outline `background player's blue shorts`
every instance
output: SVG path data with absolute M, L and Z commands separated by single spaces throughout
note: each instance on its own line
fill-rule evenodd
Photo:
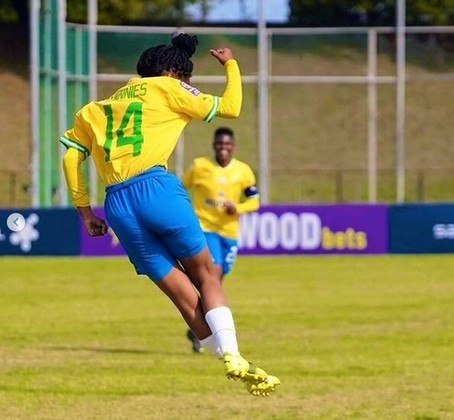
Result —
M 107 219 L 135 267 L 138 274 L 148 275 L 152 280 L 157 281 L 163 279 L 180 260 L 198 255 L 206 246 L 206 240 L 185 188 L 176 176 L 167 172 L 163 167 L 154 167 L 146 172 L 121 183 L 106 188 L 105 210 Z
M 236 240 L 224 237 L 216 233 L 212 232 L 204 232 L 210 252 L 213 258 L 215 265 L 219 265 L 222 266 L 222 271 L 224 275 L 229 273 L 232 269 L 235 262 L 238 250 L 237 244 Z

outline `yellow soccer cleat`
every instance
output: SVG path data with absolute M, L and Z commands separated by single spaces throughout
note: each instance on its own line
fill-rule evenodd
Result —
M 267 380 L 263 382 L 256 384 L 246 382 L 245 385 L 246 388 L 249 393 L 255 396 L 261 396 L 265 397 L 269 395 L 276 390 L 276 386 L 280 384 L 280 380 L 274 376 L 268 375 Z
M 228 353 L 224 353 L 223 360 L 225 369 L 225 373 L 228 379 L 238 380 L 239 379 L 244 382 L 250 384 L 259 384 L 264 382 L 268 379 L 268 375 L 264 370 L 257 366 L 251 363 L 246 360 L 240 355 L 233 355 Z

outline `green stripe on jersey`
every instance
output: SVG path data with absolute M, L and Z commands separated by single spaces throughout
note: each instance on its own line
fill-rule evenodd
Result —
M 213 96 L 214 102 L 213 106 L 210 111 L 204 119 L 204 121 L 209 122 L 215 117 L 219 109 L 220 103 L 220 98 L 216 96 Z
M 74 148 L 81 152 L 87 157 L 90 155 L 89 150 L 84 146 L 78 143 L 73 140 L 69 139 L 65 137 L 61 137 L 59 141 L 65 146 L 68 148 Z

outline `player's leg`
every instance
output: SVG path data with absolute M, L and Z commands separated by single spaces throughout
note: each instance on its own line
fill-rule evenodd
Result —
M 247 361 L 238 354 L 227 353 L 219 348 L 219 337 L 224 345 L 224 350 L 231 345 L 229 334 L 225 335 L 232 327 L 234 332 L 233 317 L 230 324 L 222 318 L 231 316 L 230 310 L 224 306 L 213 308 L 203 317 L 200 301 L 189 278 L 182 271 L 175 267 L 166 277 L 156 283 L 159 288 L 172 300 L 183 316 L 190 327 L 200 337 L 203 345 L 208 348 L 219 358 L 223 357 L 226 376 L 230 379 L 242 379 L 249 393 L 256 396 L 268 396 L 280 383 L 279 379 L 267 374 L 264 370 Z M 191 266 L 195 263 L 194 259 L 209 259 L 207 250 L 196 257 L 187 259 L 184 265 Z M 222 326 L 227 327 L 226 331 L 216 329 Z M 203 322 L 205 318 L 210 328 Z M 215 319 L 220 315 L 222 319 Z M 221 309 L 220 313 L 216 312 Z
M 171 300 L 180 312 L 187 324 L 195 334 L 203 340 L 212 334 L 208 324 L 206 323 L 199 295 L 187 275 L 180 269 L 175 267 L 163 278 L 155 283 Z
M 237 240 L 229 238 L 224 237 L 220 237 L 220 241 L 222 252 L 222 274 L 221 278 L 222 278 L 231 272 L 235 263 L 238 251 Z
M 227 378 L 235 380 L 239 379 L 243 381 L 248 392 L 256 396 L 266 396 L 275 391 L 276 386 L 280 384 L 279 379 L 266 373 L 263 369 L 245 360 L 237 351 L 236 333 L 232 315 L 228 306 L 216 306 L 207 312 L 204 318 L 199 299 L 195 307 L 194 288 L 190 279 L 178 269 L 174 268 L 163 280 L 156 282 L 158 286 L 174 303 L 181 313 L 190 327 L 201 339 L 201 344 L 224 361 L 224 367 Z M 188 267 L 195 263 L 193 258 L 189 258 L 184 265 Z M 202 252 L 197 258 L 205 258 L 207 252 Z M 210 330 L 205 329 L 207 323 Z
M 181 263 L 186 273 L 200 294 L 203 309 L 206 318 L 223 352 L 238 354 L 238 349 L 233 318 L 227 303 L 227 299 L 225 294 L 208 248 L 206 239 L 188 196 L 181 183 L 174 185 L 176 193 L 167 196 L 161 195 L 160 199 L 152 213 L 148 215 L 146 222 L 154 232 L 158 233 L 164 244 Z M 170 189 L 162 187 L 163 192 Z M 216 325 L 223 322 L 221 328 Z M 212 323 L 216 324 L 214 332 Z M 172 184 L 172 178 L 167 181 Z
M 151 209 L 147 209 L 142 205 L 138 210 L 140 219 L 147 230 L 157 235 L 165 246 L 177 260 L 181 262 L 187 274 L 200 293 L 202 302 L 202 306 L 205 313 L 216 307 L 227 306 L 227 300 L 208 249 L 206 239 L 201 229 L 200 224 L 192 206 L 189 196 L 181 183 L 175 175 L 163 173 L 153 178 L 150 187 L 153 196 Z
M 207 324 L 213 334 L 205 339 L 215 341 L 220 348 L 224 356 L 225 371 L 228 378 L 241 379 L 251 385 L 263 384 L 258 391 L 263 395 L 273 390 L 276 385 L 267 383 L 268 374 L 262 369 L 256 367 L 245 360 L 239 354 L 234 321 L 227 300 L 225 293 L 216 271 L 197 217 L 194 212 L 188 195 L 181 183 L 176 177 L 169 174 L 163 174 L 153 179 L 153 184 L 149 188 L 156 193 L 150 193 L 153 197 L 153 206 L 149 211 L 142 206 L 137 207 L 141 220 L 149 231 L 154 232 L 173 256 L 179 260 L 190 280 L 200 293 L 201 303 Z M 173 287 L 165 292 L 172 294 L 176 307 L 185 307 L 184 301 L 188 296 L 184 293 L 174 293 Z M 173 280 L 167 284 L 173 284 L 177 281 Z
M 222 353 L 226 376 L 230 379 L 245 381 L 246 388 L 251 394 L 265 396 L 274 391 L 276 386 L 280 383 L 278 379 L 269 375 L 261 368 L 247 361 L 239 354 L 234 320 L 226 299 L 222 285 L 217 276 L 213 274 L 213 266 L 208 249 L 195 256 L 180 261 L 192 281 L 200 292 L 203 307 L 206 311 L 205 318 Z
M 222 280 L 223 272 L 223 259 L 224 261 L 223 253 L 222 240 L 221 236 L 216 233 L 212 232 L 205 232 L 204 233 L 210 253 L 212 257 L 216 272 L 217 277 Z
M 181 259 L 180 261 L 191 280 L 199 291 L 202 299 L 202 305 L 206 312 L 205 317 L 209 325 L 217 344 L 222 352 L 226 376 L 230 379 L 239 379 L 243 381 L 249 393 L 258 396 L 266 396 L 275 391 L 276 386 L 280 384 L 279 379 L 266 373 L 263 369 L 247 361 L 239 354 L 234 319 L 228 306 L 223 287 L 219 277 L 219 271 L 215 268 L 208 250 L 204 250 L 199 254 L 189 258 Z M 230 240 L 228 244 L 228 250 L 236 255 L 236 241 Z M 230 260 L 228 265 L 229 270 L 234 261 Z
M 280 383 L 278 379 L 269 375 L 262 369 L 247 361 L 239 354 L 235 328 L 232 313 L 226 305 L 226 298 L 219 281 L 215 275 L 211 274 L 211 281 L 206 282 L 202 279 L 210 276 L 200 274 L 200 295 L 206 295 L 212 297 L 205 301 L 205 306 L 210 308 L 206 313 L 203 309 L 203 301 L 195 289 L 192 279 L 177 267 L 173 267 L 162 279 L 155 281 L 156 285 L 170 298 L 182 315 L 189 327 L 200 337 L 202 346 L 207 348 L 216 356 L 223 359 L 226 376 L 230 379 L 241 379 L 245 384 L 246 388 L 252 395 L 265 396 L 274 391 L 276 386 Z M 199 255 L 180 261 L 188 272 L 198 272 L 203 265 L 208 272 L 214 268 L 207 247 Z M 150 271 L 150 275 L 155 279 L 159 279 L 160 276 Z M 221 292 L 213 290 L 221 287 Z
M 149 276 L 177 307 L 187 324 L 197 335 L 203 339 L 211 335 L 211 330 L 206 322 L 202 308 L 200 297 L 187 275 L 182 272 L 175 257 L 168 251 L 158 236 L 146 229 L 135 216 L 132 212 L 120 207 L 126 201 L 125 194 L 118 192 L 115 197 L 111 195 L 106 203 L 106 213 L 108 221 L 126 252 L 137 273 Z
M 171 299 L 180 311 L 191 329 L 203 340 L 205 346 L 216 352 L 215 341 L 211 335 L 204 316 L 206 308 L 202 309 L 202 303 L 193 283 L 178 267 L 177 258 L 185 258 L 205 252 L 210 270 L 203 279 L 210 279 L 215 289 L 207 293 L 213 302 L 208 305 L 226 306 L 225 296 L 213 271 L 213 266 L 206 247 L 206 241 L 186 191 L 178 178 L 163 171 L 156 170 L 152 175 L 130 184 L 126 187 L 109 189 L 105 205 L 107 219 L 119 238 L 138 274 L 145 274 L 156 282 L 165 281 L 159 286 Z
M 217 277 L 222 278 L 222 262 L 223 258 L 222 251 L 221 237 L 217 234 L 213 232 L 204 232 L 206 240 L 215 268 Z M 201 343 L 201 341 L 197 336 L 192 330 L 188 330 L 186 336 L 191 342 L 193 351 L 197 353 L 203 352 L 204 349 Z
M 175 267 L 164 278 L 155 284 L 166 294 L 179 310 L 190 329 L 189 329 L 195 336 L 198 346 L 209 349 L 217 358 L 222 357 L 221 351 L 217 344 L 207 323 L 202 309 L 200 297 L 194 286 L 186 274 L 179 268 L 179 267 Z

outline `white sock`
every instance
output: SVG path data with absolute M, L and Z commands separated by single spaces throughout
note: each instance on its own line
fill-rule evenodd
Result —
M 222 353 L 222 354 L 227 353 L 238 355 L 239 353 L 234 322 L 231 310 L 228 307 L 223 306 L 212 309 L 205 314 L 205 318 Z
M 211 335 L 206 338 L 202 340 L 200 340 L 201 346 L 208 349 L 218 358 L 222 358 L 223 354 L 215 339 L 214 335 Z

